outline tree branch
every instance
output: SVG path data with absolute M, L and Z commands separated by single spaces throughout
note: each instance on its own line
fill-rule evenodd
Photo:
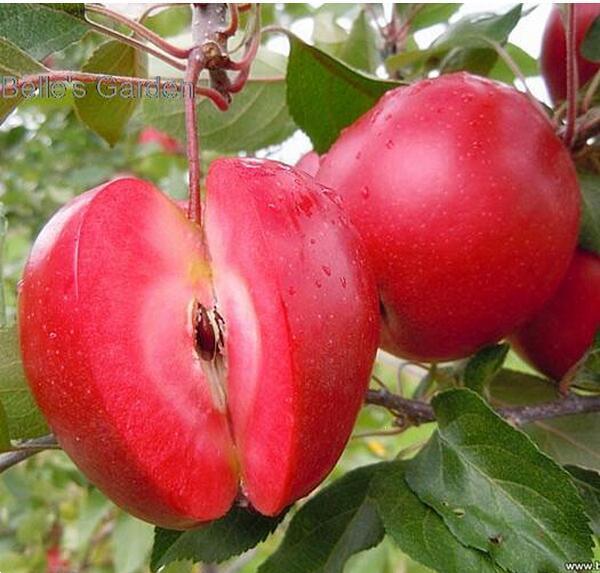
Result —
M 523 406 L 515 406 L 498 408 L 496 412 L 518 427 L 535 421 L 582 413 L 600 412 L 600 396 L 581 396 L 572 394 L 568 397 L 545 403 Z M 414 425 L 435 421 L 435 415 L 432 407 L 425 402 L 404 398 L 385 389 L 368 390 L 365 402 L 369 404 L 384 407 L 397 417 L 405 419 Z
M 52 449 L 56 447 L 57 443 L 55 438 L 53 435 L 43 436 L 43 437 L 30 440 L 23 443 L 24 448 L 19 450 L 0 454 L 0 473 L 38 453 L 47 449 Z
M 584 114 L 579 116 L 576 121 L 575 135 L 572 141 L 571 146 L 574 151 L 584 146 L 588 140 L 599 135 L 600 135 L 600 107 L 593 107 Z M 562 126 L 558 133 L 559 136 L 565 138 L 566 126 Z

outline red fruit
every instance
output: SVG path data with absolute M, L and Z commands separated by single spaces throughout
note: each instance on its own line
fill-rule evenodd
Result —
M 165 154 L 179 154 L 183 153 L 183 147 L 179 142 L 165 133 L 153 127 L 146 127 L 140 133 L 138 139 L 138 144 L 157 144 Z
M 317 180 L 341 192 L 344 206 L 365 241 L 379 283 L 384 327 L 382 346 L 403 357 L 427 361 L 461 358 L 505 336 L 534 314 L 553 293 L 565 273 L 576 242 L 579 217 L 579 189 L 571 157 L 548 123 L 523 95 L 513 89 L 482 78 L 461 73 L 424 81 L 388 92 L 377 105 L 343 133 L 322 161 Z
M 540 371 L 559 381 L 576 362 L 582 358 L 586 351 L 592 344 L 596 334 L 600 329 L 600 257 L 585 251 L 577 250 L 568 271 L 557 292 L 536 316 L 515 334 L 511 340 L 518 353 Z
M 540 60 L 541 71 L 551 98 L 554 103 L 565 100 L 567 83 L 566 76 L 566 42 L 565 29 L 559 9 L 554 7 L 551 12 L 544 32 Z M 600 68 L 600 64 L 586 59 L 580 52 L 580 47 L 590 26 L 600 14 L 600 3 L 574 4 L 575 10 L 575 21 L 577 52 L 578 77 L 580 87 L 588 82 L 597 72 Z
M 63 447 L 85 474 L 113 500 L 133 514 L 164 527 L 185 528 L 222 516 L 231 507 L 240 487 L 256 510 L 272 516 L 313 489 L 333 467 L 349 436 L 367 386 L 378 337 L 377 298 L 357 234 L 346 223 L 337 196 L 300 172 L 273 162 L 230 159 L 214 162 L 207 177 L 206 248 L 200 228 L 188 221 L 178 206 L 149 184 L 137 179 L 119 179 L 81 195 L 56 214 L 38 237 L 25 270 L 19 302 L 21 346 L 27 376 L 41 408 Z
M 320 158 L 318 154 L 314 151 L 310 151 L 302 156 L 297 163 L 296 168 L 301 169 L 305 172 L 314 177 L 317 173 L 319 169 L 320 163 Z

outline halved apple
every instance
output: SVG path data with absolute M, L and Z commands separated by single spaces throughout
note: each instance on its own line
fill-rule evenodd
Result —
M 187 528 L 224 515 L 241 494 L 260 512 L 272 516 L 312 490 L 332 468 L 345 446 L 366 389 L 378 338 L 378 308 L 376 290 L 358 236 L 346 220 L 337 196 L 301 172 L 271 161 L 225 159 L 214 162 L 208 174 L 204 230 L 187 220 L 181 208 L 151 185 L 135 178 L 116 180 L 81 195 L 56 214 L 39 235 L 26 266 L 19 301 L 21 346 L 27 376 L 38 402 L 63 448 L 95 485 L 132 514 L 164 527 Z

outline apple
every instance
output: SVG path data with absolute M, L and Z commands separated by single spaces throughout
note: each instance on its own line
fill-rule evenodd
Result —
M 545 27 L 542 43 L 540 62 L 541 72 L 549 92 L 552 101 L 556 103 L 565 99 L 567 92 L 566 63 L 566 39 L 565 30 L 560 11 L 557 7 L 553 7 Z M 588 60 L 581 54 L 580 47 L 588 30 L 594 21 L 600 14 L 600 3 L 579 4 L 573 4 L 575 11 L 575 30 L 576 34 L 578 79 L 579 86 L 585 85 L 600 69 L 600 63 Z
M 296 164 L 296 168 L 304 170 L 303 171 L 314 177 L 317 173 L 319 169 L 320 163 L 320 158 L 318 154 L 314 151 L 310 151 L 301 157 Z
M 341 210 L 339 197 L 302 172 L 272 161 L 224 159 L 213 162 L 207 177 L 204 229 L 187 219 L 180 207 L 147 182 L 133 178 L 116 180 L 78 196 L 53 217 L 36 240 L 25 269 L 19 296 L 20 341 L 26 374 L 34 394 L 62 447 L 91 481 L 120 506 L 136 516 L 163 527 L 184 529 L 224 515 L 240 495 L 262 514 L 274 515 L 313 489 L 332 469 L 347 441 L 366 391 L 379 335 L 377 292 L 360 239 Z
M 559 380 L 581 359 L 592 344 L 596 334 L 600 329 L 600 256 L 579 249 L 575 254 L 568 271 L 558 290 L 537 315 L 517 332 L 511 339 L 514 348 L 520 355 L 541 372 L 552 378 Z
M 387 92 L 371 110 L 346 129 L 322 160 L 317 180 L 341 193 L 345 209 L 363 237 L 379 285 L 383 323 L 382 347 L 404 358 L 425 361 L 439 361 L 462 358 L 508 334 L 534 315 L 554 292 L 565 273 L 575 247 L 578 232 L 580 193 L 571 157 L 548 122 L 524 95 L 509 87 L 464 72 L 425 80 Z
M 157 144 L 163 152 L 167 154 L 175 155 L 183 153 L 183 146 L 176 140 L 165 133 L 153 127 L 145 127 L 140 133 L 138 139 L 139 144 Z

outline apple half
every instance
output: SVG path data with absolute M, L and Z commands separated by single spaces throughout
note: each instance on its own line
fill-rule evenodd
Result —
M 224 515 L 240 495 L 262 514 L 274 515 L 313 489 L 331 470 L 346 444 L 366 390 L 379 335 L 377 291 L 359 238 L 344 216 L 337 195 L 302 172 L 272 161 L 224 159 L 214 162 L 208 172 L 204 230 L 188 220 L 180 207 L 150 184 L 135 178 L 119 179 L 82 194 L 59 211 L 39 234 L 26 267 L 19 297 L 20 340 L 26 374 L 37 401 L 62 447 L 91 481 L 119 505 L 136 516 L 163 527 L 184 529 Z

